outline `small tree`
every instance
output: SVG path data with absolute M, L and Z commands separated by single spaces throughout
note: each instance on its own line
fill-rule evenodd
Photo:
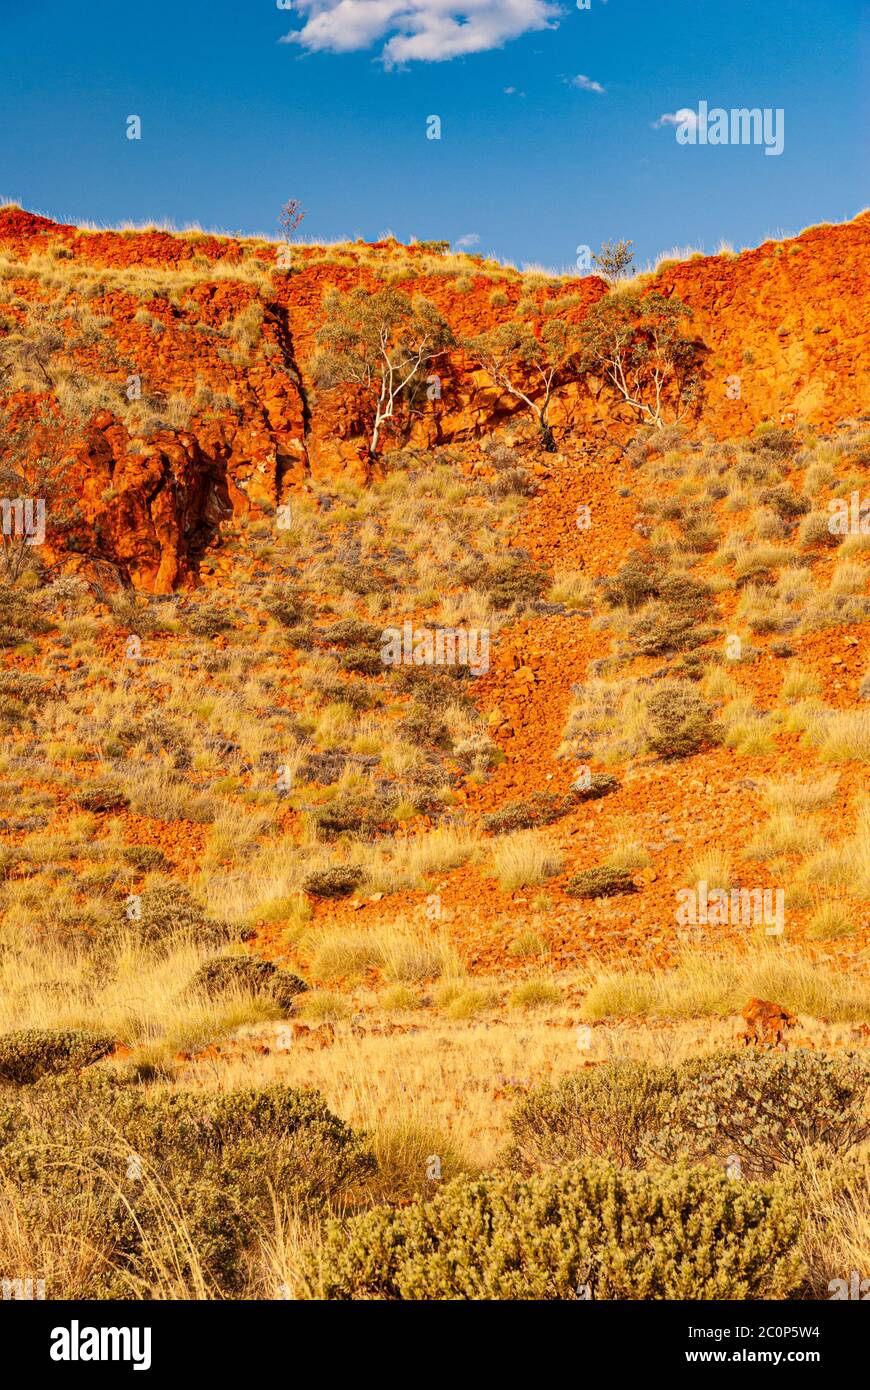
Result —
M 302 209 L 300 200 L 291 197 L 283 206 L 279 220 L 287 236 L 291 235 L 300 225 L 306 215 L 306 211 Z
M 599 252 L 593 255 L 592 259 L 605 279 L 612 285 L 624 278 L 634 258 L 632 247 L 632 241 L 621 240 L 614 243 L 608 241 L 603 243 Z
M 45 539 L 43 528 L 46 524 L 54 538 L 68 537 L 80 520 L 79 509 L 70 497 L 68 473 L 71 466 L 75 432 L 67 422 L 57 420 L 46 407 L 36 421 L 12 427 L 8 415 L 0 418 L 0 572 L 7 583 L 15 583 L 32 559 L 32 547 Z
M 580 341 L 578 328 L 557 317 L 550 317 L 536 329 L 530 322 L 518 319 L 499 325 L 464 342 L 463 346 L 470 357 L 497 385 L 524 403 L 536 418 L 543 447 L 550 452 L 556 451 L 556 443 L 547 417 L 554 391 L 572 375 Z
M 424 384 L 429 366 L 453 343 L 450 328 L 432 303 L 419 295 L 412 300 L 406 294 L 388 287 L 374 294 L 361 286 L 347 294 L 332 288 L 324 295 L 325 323 L 316 335 L 317 349 L 311 368 L 317 384 L 327 389 L 350 384 L 360 389 L 370 418 L 369 458 L 376 457 L 382 426 L 395 418 L 403 404 L 408 410 Z
M 675 296 L 667 297 L 655 290 L 644 295 L 633 291 L 624 291 L 600 298 L 588 315 L 581 329 L 581 369 L 585 375 L 602 377 L 641 421 L 659 428 L 684 418 L 699 400 L 702 389 L 702 362 L 707 348 L 683 334 L 683 326 L 691 317 L 691 310 Z M 669 411 L 672 421 L 665 420 Z

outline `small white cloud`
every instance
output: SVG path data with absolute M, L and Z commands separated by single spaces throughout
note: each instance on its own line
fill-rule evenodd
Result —
M 605 88 L 598 82 L 593 80 L 584 74 L 579 74 L 570 80 L 570 85 L 582 90 L 600 94 L 605 94 Z
M 470 248 L 479 244 L 481 239 L 479 235 L 475 233 L 470 233 L 462 236 L 454 243 L 456 249 L 465 250 Z
M 698 114 L 690 108 L 682 108 L 673 113 L 665 113 L 658 120 L 654 122 L 652 128 L 657 129 L 668 126 L 684 125 L 688 129 L 695 129 L 698 124 Z
M 302 17 L 302 27 L 287 34 L 279 42 L 298 44 L 308 51 L 348 52 L 366 49 L 385 39 L 380 57 L 388 68 L 414 61 L 436 62 L 503 47 L 506 42 L 528 32 L 555 28 L 564 9 L 552 0 L 296 0 L 292 9 Z

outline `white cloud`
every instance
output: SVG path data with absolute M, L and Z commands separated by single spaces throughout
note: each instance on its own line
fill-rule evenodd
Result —
M 570 85 L 582 90 L 600 94 L 605 94 L 605 88 L 599 83 L 582 74 L 579 74 L 570 80 Z
M 293 8 L 303 19 L 302 27 L 284 36 L 280 42 L 295 43 L 309 51 L 346 52 L 362 50 L 384 40 L 381 57 L 388 68 L 412 61 L 436 62 L 497 48 L 525 33 L 555 27 L 563 9 L 555 0 L 295 0 Z
M 670 126 L 684 125 L 687 130 L 697 127 L 699 119 L 698 113 L 690 108 L 681 108 L 673 113 L 666 113 L 653 123 L 654 129 Z
M 470 248 L 479 244 L 481 239 L 479 234 L 473 233 L 462 235 L 455 243 L 455 248 L 461 250 L 465 250 Z

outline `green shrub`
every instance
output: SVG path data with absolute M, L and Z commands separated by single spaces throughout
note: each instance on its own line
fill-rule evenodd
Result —
M 675 1168 L 654 1175 L 624 1171 L 597 1159 L 525 1179 L 513 1177 L 461 1178 L 446 1185 L 431 1201 L 417 1200 L 402 1209 L 380 1207 L 343 1225 L 330 1222 L 321 1259 L 307 1263 L 308 1295 L 330 1299 L 455 1300 L 551 1300 L 583 1297 L 583 1286 L 598 1300 L 730 1300 L 784 1298 L 797 1287 L 802 1271 L 796 1247 L 801 1225 L 785 1186 L 736 1182 L 716 1172 Z
M 270 962 L 251 956 L 222 956 L 204 962 L 193 975 L 187 988 L 212 999 L 228 992 L 244 992 L 267 996 L 275 1001 L 282 1009 L 289 1010 L 297 996 L 307 990 L 308 986 L 296 975 L 279 970 Z
M 619 779 L 612 774 L 604 773 L 593 773 L 587 786 L 574 784 L 571 791 L 571 799 L 578 802 L 584 802 L 599 799 L 618 789 Z
M 14 647 L 50 630 L 51 624 L 42 618 L 28 598 L 22 593 L 5 584 L 0 584 L 0 649 Z
M 134 868 L 143 873 L 168 869 L 170 865 L 163 852 L 156 847 L 144 845 L 125 846 L 122 855 L 123 859 Z
M 300 624 L 307 615 L 306 605 L 302 599 L 292 591 L 274 590 L 264 596 L 263 603 L 266 610 L 278 623 L 287 628 L 293 628 Z
M 713 741 L 714 733 L 711 708 L 690 685 L 673 683 L 662 686 L 650 694 L 646 699 L 647 741 L 650 750 L 667 758 L 680 758 L 690 756 Z
M 382 636 L 382 628 L 370 623 L 349 617 L 334 623 L 323 629 L 319 635 L 328 645 L 345 648 L 370 647 L 380 648 Z
M 335 866 L 327 869 L 314 871 L 308 874 L 303 881 L 303 890 L 312 896 L 323 898 L 338 898 L 348 896 L 360 886 L 365 877 L 363 869 L 355 866 Z
M 119 811 L 125 809 L 129 806 L 129 799 L 121 788 L 110 782 L 99 782 L 76 793 L 73 798 L 75 804 L 82 810 L 94 813 L 106 813 Z
M 631 553 L 627 560 L 614 577 L 605 580 L 602 587 L 605 602 L 609 608 L 625 607 L 632 611 L 640 607 L 649 599 L 658 595 L 663 573 L 657 563 L 636 551 Z
M 481 818 L 481 829 L 491 833 L 504 833 L 549 824 L 564 812 L 560 800 L 554 796 L 541 792 L 533 794 L 528 800 L 511 802 L 494 812 L 486 814 Z
M 574 874 L 565 886 L 565 892 L 570 896 L 585 898 L 597 898 L 637 892 L 630 873 L 626 870 L 599 866 Z
M 374 837 L 388 820 L 396 803 L 394 798 L 381 798 L 346 795 L 313 810 L 312 816 L 319 833 L 328 840 L 349 832 L 367 838 Z
M 172 883 L 144 890 L 120 910 L 119 928 L 127 938 L 132 937 L 147 946 L 160 946 L 177 935 L 187 936 L 202 944 L 219 944 L 228 940 L 232 933 L 228 925 L 210 919 L 203 908 L 182 884 Z
M 855 1054 L 833 1056 L 801 1050 L 782 1055 L 731 1052 L 684 1064 L 680 1069 L 679 1083 L 655 1147 L 664 1159 L 685 1154 L 699 1158 L 737 1156 L 747 1176 L 764 1176 L 784 1165 L 795 1166 L 810 1147 L 842 1155 L 870 1137 L 870 1069 L 866 1060 Z
M 90 1278 L 78 1297 L 145 1298 L 161 1268 L 191 1283 L 197 1266 L 218 1296 L 240 1291 L 250 1275 L 250 1260 L 260 1231 L 273 1227 L 275 1197 L 305 1213 L 342 1200 L 374 1170 L 374 1160 L 363 1139 L 329 1110 L 319 1095 L 278 1085 L 222 1092 L 147 1090 L 106 1077 L 94 1078 L 89 1086 L 59 1078 L 23 1092 L 17 1104 L 0 1101 L 0 1162 L 7 1183 L 15 1186 L 36 1225 L 45 1210 L 61 1209 L 72 1233 L 79 1213 L 92 1251 L 85 1266 Z
M 525 556 L 517 555 L 506 559 L 495 569 L 475 576 L 478 584 L 485 592 L 495 609 L 507 609 L 515 603 L 522 603 L 539 598 L 551 584 L 550 575 L 535 566 Z
M 761 491 L 759 500 L 762 504 L 771 508 L 784 521 L 791 522 L 809 513 L 811 504 L 806 498 L 794 492 L 786 484 Z
M 33 1084 L 43 1076 L 79 1070 L 92 1064 L 111 1053 L 115 1045 L 115 1038 L 86 1031 L 63 1031 L 30 1029 L 0 1035 L 0 1081 L 20 1086 Z
M 201 603 L 192 607 L 185 615 L 185 623 L 190 633 L 196 637 L 212 638 L 230 630 L 234 625 L 235 615 L 212 603 Z
M 350 673 L 369 676 L 374 676 L 384 672 L 385 666 L 379 650 L 356 646 L 346 648 L 341 652 L 340 663 L 342 668 Z
M 674 1069 L 633 1062 L 607 1063 L 565 1078 L 556 1086 L 548 1085 L 525 1096 L 510 1118 L 512 1142 L 508 1157 L 509 1165 L 526 1175 L 544 1166 L 559 1166 L 585 1158 L 607 1158 L 622 1167 L 642 1167 L 649 1156 L 649 1137 L 660 1132 L 669 1097 L 678 1081 Z
M 494 834 L 508 833 L 516 830 L 545 826 L 570 813 L 576 804 L 600 798 L 610 793 L 619 785 L 617 777 L 604 773 L 592 774 L 588 787 L 574 785 L 567 796 L 560 797 L 544 792 L 533 793 L 528 799 L 509 803 L 495 811 L 481 817 L 481 829 Z

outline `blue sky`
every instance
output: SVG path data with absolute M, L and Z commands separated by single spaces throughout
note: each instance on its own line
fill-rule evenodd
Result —
M 280 204 L 293 195 L 309 210 L 300 237 L 443 238 L 516 261 L 570 267 L 578 245 L 631 237 L 640 263 L 677 244 L 714 249 L 722 237 L 742 246 L 822 220 L 844 220 L 869 202 L 870 33 L 864 0 L 590 0 L 589 10 L 553 0 L 299 0 L 288 10 L 273 0 L 0 0 L 6 58 L 0 96 L 0 194 L 54 217 L 75 221 L 169 220 L 277 235 Z M 785 141 L 782 155 L 768 158 L 760 146 L 680 146 L 674 124 L 660 119 L 703 100 L 711 106 L 783 108 Z M 126 139 L 126 119 L 141 116 L 142 141 Z M 426 139 L 427 116 L 441 117 L 441 140 Z

